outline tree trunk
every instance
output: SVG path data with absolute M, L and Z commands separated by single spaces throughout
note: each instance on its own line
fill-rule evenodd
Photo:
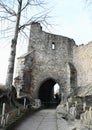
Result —
M 15 62 L 16 50 L 17 40 L 18 38 L 19 26 L 21 14 L 22 4 L 22 0 L 18 0 L 19 6 L 18 7 L 18 11 L 16 20 L 16 24 L 15 28 L 14 37 L 12 40 L 11 45 L 11 49 L 9 61 L 8 69 L 6 79 L 6 89 L 10 89 L 11 91 L 11 86 L 13 81 L 14 67 Z

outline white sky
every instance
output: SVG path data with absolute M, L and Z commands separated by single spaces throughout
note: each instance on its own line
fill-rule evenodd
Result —
M 80 45 L 81 44 L 86 44 L 90 41 L 92 40 L 92 20 L 91 7 L 89 4 L 88 7 L 85 3 L 85 0 L 53 0 L 53 2 L 52 4 L 52 0 L 49 0 L 50 3 L 49 6 L 52 7 L 52 12 L 51 10 L 50 16 L 52 16 L 50 20 L 49 21 L 52 25 L 53 23 L 53 27 L 49 29 L 51 33 L 62 35 L 72 38 L 75 40 L 76 44 Z M 5 41 L 3 43 L 0 39 L 1 44 L 0 42 L 0 83 L 5 83 L 5 81 L 7 69 L 9 55 L 10 49 L 9 51 L 10 45 L 8 45 L 7 41 L 3 40 Z M 22 54 L 27 50 L 25 49 L 27 45 L 25 43 L 23 46 L 23 40 L 21 45 L 20 43 L 20 46 L 18 46 L 17 57 Z M 44 26 L 43 29 L 45 30 Z M 28 39 L 27 42 L 28 44 Z M 12 37 L 11 38 L 12 40 Z

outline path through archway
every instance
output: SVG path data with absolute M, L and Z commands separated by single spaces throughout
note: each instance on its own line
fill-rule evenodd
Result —
M 48 79 L 44 81 L 41 85 L 39 89 L 39 98 L 41 101 L 43 105 L 44 103 L 44 105 L 49 107 L 56 106 L 60 103 L 61 98 L 60 93 L 60 87 L 56 81 L 52 79 Z

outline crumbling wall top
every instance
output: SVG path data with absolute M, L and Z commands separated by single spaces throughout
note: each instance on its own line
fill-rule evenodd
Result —
M 31 25 L 31 29 L 34 30 L 42 31 L 42 27 L 41 27 L 40 23 L 36 22 L 32 22 Z

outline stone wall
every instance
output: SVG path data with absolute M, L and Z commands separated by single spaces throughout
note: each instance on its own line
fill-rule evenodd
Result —
M 73 60 L 75 67 L 77 71 L 77 85 L 82 87 L 85 86 L 92 86 L 91 83 L 92 85 L 92 42 L 91 42 L 86 45 L 82 45 L 74 47 L 73 56 Z
M 31 26 L 30 40 L 29 41 L 28 52 L 35 50 L 34 65 L 34 69 L 33 69 L 31 74 L 32 78 L 31 83 L 31 89 L 32 87 L 34 88 L 30 91 L 33 91 L 33 96 L 37 98 L 38 96 L 38 92 L 41 85 L 45 80 L 50 78 L 55 80 L 60 86 L 60 87 L 64 88 L 64 91 L 67 91 L 69 85 L 67 83 L 67 65 L 68 63 L 72 63 L 73 59 L 73 46 L 75 46 L 75 44 L 74 40 L 66 37 L 52 34 L 42 31 L 42 29 L 39 23 L 33 23 Z
M 34 61 L 34 57 L 33 59 L 34 55 L 34 51 L 30 52 L 29 52 L 25 54 L 18 58 L 17 59 L 17 65 L 16 72 L 16 76 L 14 80 L 14 86 L 16 87 L 17 93 L 17 97 L 20 97 L 20 91 L 22 91 L 21 94 L 21 96 L 26 93 L 26 94 L 30 93 L 29 89 L 30 91 L 31 78 L 31 74 L 33 67 Z
M 28 50 L 27 54 L 19 58 L 18 59 L 17 71 L 16 76 L 17 77 L 19 76 L 21 80 L 20 81 L 16 86 L 20 86 L 16 88 L 20 88 L 26 93 L 30 93 L 34 98 L 38 98 L 39 93 L 39 89 L 44 82 L 49 79 L 55 80 L 53 81 L 57 83 L 58 83 L 61 89 L 61 92 L 64 92 L 64 96 L 66 96 L 72 91 L 73 93 L 74 88 L 78 86 L 91 86 L 92 78 L 92 52 L 92 43 L 90 43 L 86 45 L 77 46 L 74 41 L 75 40 L 62 36 L 48 33 L 43 31 L 41 25 L 38 23 L 32 23 L 31 28 L 29 41 Z M 35 53 L 30 53 L 33 52 Z

